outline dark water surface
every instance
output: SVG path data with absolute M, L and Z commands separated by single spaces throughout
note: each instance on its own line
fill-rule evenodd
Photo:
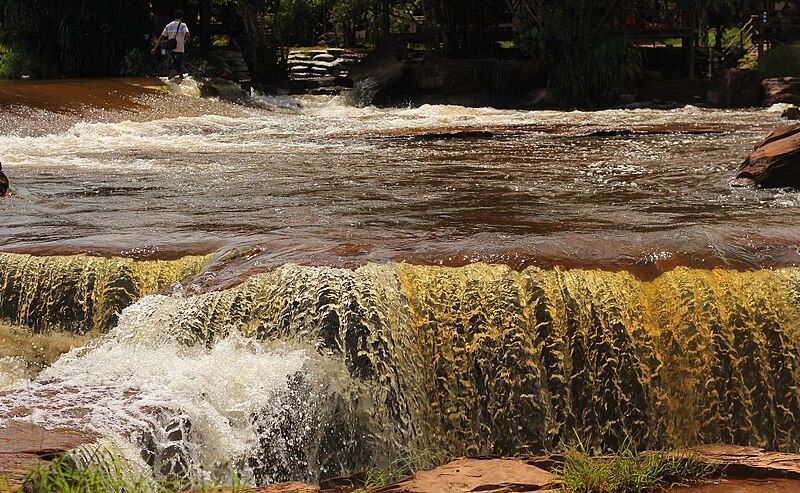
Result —
M 188 80 L 176 95 L 159 88 L 158 80 L 110 80 L 33 84 L 0 84 L 0 156 L 12 180 L 15 196 L 0 205 L 4 221 L 0 250 L 45 254 L 82 252 L 166 257 L 246 248 L 247 269 L 266 269 L 285 263 L 349 265 L 396 260 L 457 265 L 479 260 L 522 266 L 534 264 L 623 268 L 655 273 L 677 265 L 751 267 L 795 265 L 800 259 L 800 195 L 783 190 L 769 191 L 730 187 L 730 178 L 751 147 L 781 122 L 777 110 L 720 111 L 689 107 L 673 110 L 614 110 L 594 112 L 516 111 L 439 106 L 404 109 L 354 108 L 343 97 L 259 97 L 255 108 L 193 97 L 198 89 Z M 442 134 L 466 130 L 489 130 L 494 138 L 446 138 Z

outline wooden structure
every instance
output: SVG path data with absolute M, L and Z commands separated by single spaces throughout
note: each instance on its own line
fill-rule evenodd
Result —
M 690 79 L 695 78 L 695 66 L 696 38 L 700 28 L 700 19 L 688 5 L 686 0 L 665 1 L 661 0 L 640 1 L 630 0 L 620 16 L 616 21 L 615 27 L 622 32 L 626 39 L 639 44 L 650 42 L 655 43 L 660 42 L 665 43 L 669 40 L 680 39 L 686 58 L 687 74 Z

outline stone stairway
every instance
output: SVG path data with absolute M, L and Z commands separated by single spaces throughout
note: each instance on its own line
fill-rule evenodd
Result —
M 349 84 L 347 77 L 351 68 L 358 63 L 367 55 L 367 51 L 349 50 L 338 48 L 292 48 L 288 57 L 288 65 L 290 85 L 293 92 L 309 92 L 317 94 L 335 94 Z

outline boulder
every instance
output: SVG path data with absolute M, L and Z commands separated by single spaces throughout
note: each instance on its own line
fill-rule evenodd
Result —
M 560 487 L 551 473 L 518 459 L 474 459 L 462 458 L 430 471 L 417 473 L 414 477 L 394 484 L 371 491 L 371 493 L 456 493 L 479 492 L 493 493 L 547 491 L 554 492 Z
M 783 78 L 777 78 L 765 79 L 762 84 L 764 95 L 763 106 L 768 107 L 780 103 L 784 103 L 796 105 L 800 105 L 800 78 L 792 77 L 785 77 Z
M 388 43 L 379 47 L 351 69 L 348 76 L 356 90 L 356 103 L 362 106 L 367 106 L 383 99 L 389 99 L 387 93 L 391 91 L 393 84 L 399 80 L 404 74 L 406 69 L 405 55 L 406 49 L 402 44 Z
M 762 102 L 762 79 L 757 71 L 750 69 L 731 68 L 720 71 L 713 76 L 708 89 L 708 103 L 714 106 L 730 108 L 758 107 Z
M 732 445 L 714 444 L 700 446 L 691 450 L 695 454 L 703 461 L 721 468 L 724 475 L 731 477 L 758 478 L 777 478 L 800 479 L 800 455 L 794 454 L 767 451 L 760 448 Z
M 740 168 L 736 178 L 739 185 L 749 185 L 753 184 L 768 188 L 787 187 L 800 188 L 800 124 L 775 131 L 756 147 L 754 151 L 745 161 Z
M 783 119 L 792 120 L 800 120 L 800 109 L 796 106 L 790 106 L 783 111 L 782 116 Z

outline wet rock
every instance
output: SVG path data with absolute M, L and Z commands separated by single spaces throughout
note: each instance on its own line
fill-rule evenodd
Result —
M 489 493 L 512 492 L 555 491 L 558 487 L 557 481 L 551 473 L 518 459 L 472 459 L 462 458 L 433 470 L 417 473 L 414 477 L 373 491 L 373 493 L 450 493 L 485 492 Z
M 704 445 L 691 450 L 708 463 L 721 467 L 724 475 L 731 477 L 758 478 L 777 478 L 800 479 L 800 454 L 793 454 L 767 451 L 760 448 L 720 444 Z
M 763 106 L 767 107 L 775 104 L 782 103 L 800 105 L 800 78 L 792 77 L 787 77 L 783 78 L 777 78 L 765 79 L 762 83 L 764 95 Z
M 758 107 L 762 102 L 762 78 L 755 70 L 733 68 L 720 71 L 715 74 L 710 83 L 708 91 L 708 103 L 712 105 L 727 108 Z
M 393 43 L 388 43 L 378 48 L 365 58 L 357 65 L 352 68 L 348 76 L 356 90 L 356 101 L 359 105 L 364 106 L 389 99 L 387 93 L 392 89 L 392 85 L 402 77 L 406 69 L 406 64 L 404 57 L 406 50 L 404 46 Z
M 27 422 L 6 420 L 0 431 L 0 477 L 6 478 L 10 485 L 17 485 L 21 483 L 26 474 L 30 469 L 41 465 L 64 453 L 95 442 L 96 436 L 85 431 L 74 429 L 49 429 Z
M 774 132 L 756 147 L 755 151 L 747 158 L 740 168 L 736 178 L 736 185 L 757 185 L 767 188 L 787 187 L 800 188 L 800 124 Z
M 792 120 L 800 120 L 800 109 L 796 106 L 791 106 L 783 111 L 782 116 L 783 119 Z

